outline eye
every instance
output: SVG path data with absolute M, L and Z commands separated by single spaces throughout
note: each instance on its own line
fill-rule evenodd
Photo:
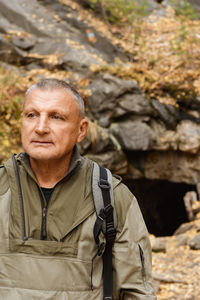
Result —
M 58 115 L 54 115 L 53 118 L 57 120 L 61 119 L 62 118 Z
M 26 116 L 31 119 L 32 118 L 36 117 L 36 114 L 32 112 L 31 113 L 27 113 L 27 115 Z
M 51 117 L 52 119 L 57 120 L 63 120 L 63 117 L 61 115 L 57 114 L 52 114 Z

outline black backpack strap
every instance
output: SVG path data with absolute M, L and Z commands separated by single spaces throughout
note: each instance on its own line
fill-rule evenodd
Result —
M 97 214 L 97 219 L 95 223 L 93 232 L 95 241 L 98 246 L 98 251 L 97 255 L 101 255 L 102 251 L 103 243 L 99 245 L 99 236 L 102 230 L 104 232 L 106 241 L 105 249 L 103 255 L 103 272 L 104 294 L 104 300 L 111 300 L 112 298 L 112 248 L 116 235 L 116 230 L 115 226 L 116 222 L 116 216 L 114 208 L 114 202 L 112 182 L 112 176 L 111 172 L 107 169 L 102 167 L 95 163 L 94 162 L 93 173 L 93 181 L 92 185 L 94 202 Z
M 96 162 L 93 162 L 93 166 L 92 185 L 92 190 L 95 208 L 96 209 L 97 217 L 99 214 L 101 209 L 104 208 L 104 202 L 103 197 L 100 186 L 99 187 L 100 173 L 100 168 L 105 169 L 105 170 L 107 174 L 107 180 L 110 186 L 109 193 L 110 191 L 110 200 L 111 204 L 113 207 L 114 208 L 114 200 L 113 187 L 112 174 L 109 169 L 103 168 L 99 166 Z M 115 228 L 117 228 L 117 217 L 115 209 L 114 210 L 113 208 L 113 212 L 114 224 Z M 103 228 L 104 233 L 105 232 L 105 228 Z

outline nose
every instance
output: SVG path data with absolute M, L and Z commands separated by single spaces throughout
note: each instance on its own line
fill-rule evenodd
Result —
M 48 116 L 44 115 L 40 115 L 40 118 L 39 116 L 38 121 L 36 125 L 35 132 L 39 135 L 43 135 L 49 133 L 49 127 L 48 120 Z

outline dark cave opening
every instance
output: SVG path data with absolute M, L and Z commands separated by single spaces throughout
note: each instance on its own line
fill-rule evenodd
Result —
M 129 179 L 123 181 L 129 188 L 137 198 L 139 205 L 143 214 L 144 219 L 148 229 L 148 231 L 156 236 L 167 236 L 172 235 L 177 228 L 183 223 L 188 221 L 188 219 L 184 204 L 183 198 L 187 191 L 196 191 L 196 186 L 183 183 L 176 183 L 165 180 Z

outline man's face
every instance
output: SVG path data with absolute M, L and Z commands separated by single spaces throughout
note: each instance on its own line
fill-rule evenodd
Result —
M 28 94 L 24 107 L 22 115 L 22 132 L 21 130 L 22 144 L 24 149 L 31 159 L 44 161 L 55 160 L 61 160 L 70 156 L 74 147 L 75 143 L 80 142 L 85 136 L 87 129 L 87 121 L 85 118 L 81 118 L 78 109 L 78 105 L 74 99 L 71 92 L 63 89 L 45 90 L 35 89 Z

